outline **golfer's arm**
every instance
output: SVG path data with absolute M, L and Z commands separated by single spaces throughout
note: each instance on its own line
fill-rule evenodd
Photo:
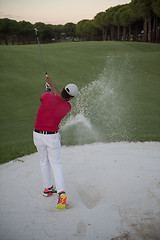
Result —
M 51 87 L 53 91 L 54 95 L 56 95 L 60 96 L 61 94 L 60 93 L 53 82 L 52 81 L 47 75 L 46 77 L 46 81 Z

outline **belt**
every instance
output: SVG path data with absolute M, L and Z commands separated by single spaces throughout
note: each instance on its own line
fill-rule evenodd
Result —
M 35 132 L 43 134 L 54 134 L 58 133 L 58 131 L 54 132 L 48 131 L 41 131 L 34 129 Z

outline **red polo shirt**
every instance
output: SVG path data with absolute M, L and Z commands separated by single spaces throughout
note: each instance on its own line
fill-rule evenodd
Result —
M 64 117 L 71 109 L 71 105 L 69 102 L 65 101 L 63 101 L 60 97 L 49 92 L 46 92 L 41 95 L 40 100 L 41 104 L 38 110 L 36 117 L 34 128 L 41 131 L 51 131 L 55 132 L 59 130 L 59 125 L 61 121 Z

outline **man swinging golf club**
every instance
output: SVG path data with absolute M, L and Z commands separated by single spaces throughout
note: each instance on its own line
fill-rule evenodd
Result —
M 37 113 L 34 128 L 33 135 L 34 143 L 40 155 L 40 163 L 42 175 L 44 191 L 43 195 L 47 197 L 53 195 L 53 193 L 58 193 L 57 209 L 64 209 L 66 205 L 66 201 L 67 197 L 65 191 L 64 180 L 62 168 L 61 163 L 61 157 L 60 152 L 61 148 L 60 139 L 60 135 L 58 131 L 60 122 L 71 109 L 71 104 L 67 101 L 69 101 L 74 97 L 78 95 L 78 87 L 74 84 L 69 84 L 64 87 L 61 93 L 58 90 L 50 78 L 46 74 L 46 91 L 41 95 L 40 100 L 41 103 Z M 51 177 L 51 170 L 53 170 L 54 178 L 56 187 L 53 187 L 53 183 Z M 49 91 L 53 90 L 53 94 Z

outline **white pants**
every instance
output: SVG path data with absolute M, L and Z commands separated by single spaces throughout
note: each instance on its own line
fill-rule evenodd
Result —
M 61 150 L 60 135 L 59 133 L 53 134 L 44 134 L 33 132 L 33 137 L 34 143 L 40 156 L 40 163 L 42 175 L 43 183 L 43 187 L 46 188 L 50 188 L 53 184 L 51 177 L 51 169 L 53 170 L 54 178 L 57 191 L 57 193 L 62 192 L 60 191 L 65 191 L 63 173 L 61 163 Z

